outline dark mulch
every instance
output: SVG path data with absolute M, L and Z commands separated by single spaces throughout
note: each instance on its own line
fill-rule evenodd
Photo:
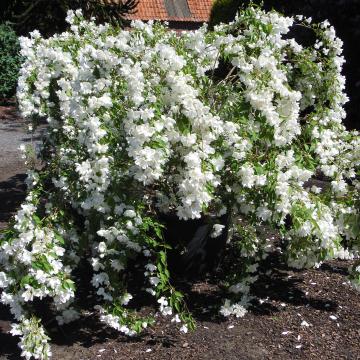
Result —
M 154 359 L 158 360 L 171 359 L 229 359 L 321 359 L 326 360 L 337 359 L 360 359 L 360 295 L 350 288 L 346 278 L 349 261 L 333 261 L 325 263 L 318 269 L 296 271 L 289 269 L 280 262 L 278 253 L 274 253 L 255 286 L 253 292 L 259 300 L 244 318 L 227 320 L 218 316 L 217 307 L 222 296 L 220 289 L 208 277 L 193 284 L 185 284 L 187 298 L 199 326 L 193 333 L 181 334 L 174 325 L 159 317 L 156 325 L 146 330 L 140 337 L 128 338 L 103 327 L 91 315 L 91 311 L 80 320 L 70 325 L 59 328 L 52 321 L 48 326 L 52 340 L 53 360 L 85 360 L 100 359 L 109 360 Z M 0 173 L 0 222 L 5 223 L 24 197 L 23 179 L 24 167 L 12 166 L 8 174 Z M 16 345 L 17 341 L 9 333 L 11 318 L 7 309 L 0 306 L 0 360 L 20 360 L 20 354 Z M 152 312 L 153 308 L 149 306 L 142 309 L 143 313 Z M 301 326 L 302 321 L 308 322 L 309 326 Z M 267 270 L 272 270 L 272 274 L 264 275 Z M 89 307 L 85 297 L 84 307 Z M 0 123 L 2 118 L 0 108 Z M 0 133 L 0 148 L 2 138 Z
M 255 305 L 244 318 L 227 320 L 219 316 L 216 310 L 220 293 L 216 286 L 206 281 L 194 283 L 187 295 L 199 327 L 194 332 L 186 334 L 179 333 L 175 326 L 162 318 L 158 318 L 158 323 L 138 337 L 128 338 L 103 327 L 91 314 L 84 315 L 83 319 L 61 328 L 48 326 L 52 337 L 53 358 L 57 360 L 84 359 L 104 359 L 108 360 L 135 359 L 274 359 L 360 359 L 360 295 L 350 288 L 345 278 L 348 262 L 334 261 L 324 264 L 319 270 L 293 271 L 278 265 L 274 266 L 271 278 L 263 275 L 254 288 L 254 292 L 262 302 Z M 10 317 L 5 307 L 0 307 L 0 354 L 5 355 L 1 359 L 20 359 L 15 339 L 8 334 Z M 154 308 L 146 307 L 141 312 L 151 312 Z M 301 326 L 302 321 L 308 322 L 309 326 Z

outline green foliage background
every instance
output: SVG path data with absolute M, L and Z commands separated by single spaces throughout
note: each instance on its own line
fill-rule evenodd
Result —
M 56 33 L 65 31 L 68 25 L 65 20 L 66 15 L 68 10 L 82 9 L 85 19 L 95 18 L 98 23 L 110 22 L 114 25 L 125 26 L 127 22 L 123 15 L 135 12 L 138 0 L 126 0 L 122 1 L 108 0 L 0 0 L 0 22 L 9 21 L 14 28 L 18 35 L 26 35 L 31 31 L 38 29 L 43 36 L 50 36 Z
M 217 24 L 221 23 L 225 23 L 230 21 L 234 19 L 236 13 L 240 6 L 246 2 L 242 0 L 215 0 L 212 7 L 211 12 L 209 25 L 212 27 Z
M 17 36 L 13 29 L 9 25 L 5 24 L 0 24 L 0 100 L 10 98 L 14 96 L 16 91 L 17 81 L 19 70 L 21 62 L 21 58 L 19 53 L 20 49 L 19 41 Z

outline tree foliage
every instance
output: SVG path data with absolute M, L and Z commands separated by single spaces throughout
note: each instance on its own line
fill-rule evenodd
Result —
M 5 24 L 1 24 L 0 27 L 0 99 L 11 98 L 15 93 L 17 81 L 21 59 L 19 54 L 20 46 L 17 35 L 14 31 L 9 25 Z
M 2 0 L 0 7 L 0 21 L 9 21 L 14 27 L 17 33 L 23 35 L 35 29 L 39 30 L 43 35 L 48 36 L 65 30 L 67 26 L 65 19 L 67 11 L 73 9 L 81 9 L 86 19 L 95 18 L 98 23 L 110 22 L 114 25 L 119 25 L 124 26 L 128 23 L 125 18 L 125 15 L 136 11 L 138 0 L 127 0 L 123 1 L 109 0 L 14 0 Z

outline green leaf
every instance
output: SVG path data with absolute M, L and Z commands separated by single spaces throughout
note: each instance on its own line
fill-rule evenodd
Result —
M 155 229 L 154 229 L 156 234 L 159 239 L 163 240 L 163 236 L 162 231 L 159 227 L 155 227 Z
M 65 245 L 65 241 L 63 237 L 59 234 L 55 232 L 55 237 L 59 244 L 64 245 Z
M 33 219 L 37 225 L 41 225 L 42 223 L 42 221 L 38 215 L 34 214 L 33 217 Z
M 25 285 L 33 283 L 32 282 L 32 280 L 35 280 L 29 275 L 27 275 L 23 277 L 20 282 L 20 286 L 21 288 L 25 287 Z
M 64 289 L 68 289 L 75 290 L 75 286 L 74 282 L 70 279 L 65 279 L 67 280 L 63 281 L 62 285 Z

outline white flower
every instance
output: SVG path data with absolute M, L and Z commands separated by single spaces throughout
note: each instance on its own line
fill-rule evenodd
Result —
M 212 230 L 211 234 L 210 235 L 211 238 L 215 238 L 219 237 L 222 233 L 222 232 L 225 227 L 225 225 L 218 224 L 214 224 Z
M 105 242 L 100 242 L 98 245 L 98 250 L 100 254 L 104 254 L 107 250 L 107 247 Z
M 161 297 L 156 301 L 162 306 L 167 306 L 168 304 L 168 302 L 165 297 Z
M 178 314 L 177 314 L 171 319 L 171 323 L 172 322 L 180 323 L 181 321 L 181 319 L 180 319 Z
M 224 303 L 225 304 L 221 306 L 220 312 L 223 316 L 227 317 L 231 315 L 233 310 L 233 305 L 232 307 L 231 303 L 229 299 L 226 299 Z
M 314 185 L 311 187 L 311 191 L 315 193 L 316 194 L 322 193 L 321 192 L 321 188 Z
M 126 217 L 133 218 L 137 215 L 136 214 L 135 211 L 130 209 L 127 210 L 126 209 L 123 215 Z
M 240 282 L 236 284 L 230 286 L 228 290 L 230 290 L 228 291 L 235 294 L 242 293 L 247 293 L 249 290 L 249 286 L 246 284 L 242 282 Z
M 188 328 L 186 324 L 185 323 L 182 327 L 181 325 L 180 331 L 184 333 L 187 333 L 188 332 Z
M 157 269 L 157 268 L 154 264 L 148 263 L 150 264 L 146 264 L 145 267 L 146 269 L 152 273 L 156 271 Z
M 35 293 L 35 289 L 28 285 L 25 285 L 25 289 L 26 289 L 22 294 L 22 298 L 23 298 L 25 302 L 32 301 L 33 301 Z
M 126 293 L 122 296 L 121 300 L 121 304 L 123 305 L 127 305 L 129 302 L 133 297 L 131 294 L 127 293 Z
M 232 312 L 237 318 L 245 316 L 245 315 L 247 312 L 247 311 L 243 305 L 237 304 L 235 304 L 234 303 Z
M 120 261 L 116 259 L 112 259 L 110 260 L 111 266 L 111 267 L 117 271 L 121 271 L 125 269 L 125 268 L 124 264 Z
M 243 186 L 247 188 L 251 188 L 254 186 L 255 180 L 254 169 L 249 165 L 244 165 L 239 171 L 239 175 L 241 178 Z
M 332 181 L 331 184 L 332 187 L 337 194 L 341 195 L 345 194 L 347 190 L 347 186 L 346 182 L 342 179 L 341 179 L 337 181 L 336 180 Z
M 98 270 L 103 268 L 103 265 L 101 263 L 99 258 L 92 258 L 91 260 L 92 266 L 95 271 L 100 271 Z
M 156 287 L 159 283 L 160 281 L 160 279 L 156 276 L 151 276 L 153 277 L 149 277 L 149 282 Z
M 153 296 L 157 295 L 156 294 L 155 290 L 151 288 L 147 288 L 144 290 Z
M 0 288 L 4 288 L 8 286 L 9 285 L 9 281 L 5 273 L 4 272 L 0 272 Z
M 272 214 L 272 211 L 270 210 L 265 206 L 259 206 L 256 211 L 256 215 L 264 221 L 266 221 L 271 218 Z

